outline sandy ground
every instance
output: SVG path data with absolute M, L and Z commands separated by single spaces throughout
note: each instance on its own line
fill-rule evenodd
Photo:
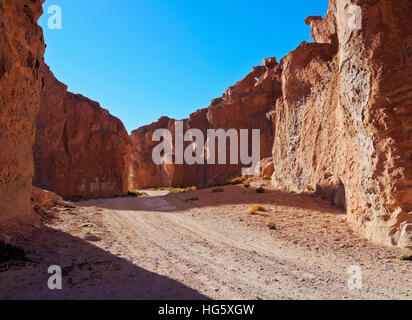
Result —
M 254 188 L 246 189 L 240 185 L 223 187 L 223 193 L 212 193 L 210 189 L 174 194 L 163 191 L 150 191 L 148 197 L 103 199 L 77 203 L 77 208 L 55 208 L 51 218 L 27 239 L 20 239 L 19 244 L 27 249 L 29 261 L 10 262 L 6 271 L 1 272 L 4 265 L 0 267 L 0 298 L 5 299 L 182 299 L 412 299 L 412 262 L 397 260 L 399 254 L 411 254 L 410 250 L 393 249 L 372 244 L 352 231 L 345 221 L 345 215 L 322 201 L 306 195 L 288 194 L 267 188 L 264 194 L 257 194 Z M 47 289 L 48 269 L 49 265 L 60 265 L 63 271 L 63 290 Z M 353 290 L 348 288 L 348 267 L 356 265 L 361 271 L 362 288 Z M 254 205 L 263 205 L 268 211 L 253 215 L 246 213 Z M 271 230 L 267 225 L 268 221 L 276 224 L 276 230 Z M 192 197 L 199 200 L 186 201 Z

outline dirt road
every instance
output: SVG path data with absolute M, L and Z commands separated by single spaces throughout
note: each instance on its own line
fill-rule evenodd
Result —
M 48 221 L 48 226 L 40 229 L 29 240 L 32 244 L 28 255 L 33 262 L 17 262 L 7 271 L 0 274 L 0 285 L 2 298 L 74 298 L 191 299 L 412 299 L 412 262 L 397 260 L 397 256 L 408 251 L 383 247 L 372 244 L 355 234 L 346 223 L 344 214 L 323 202 L 305 195 L 288 194 L 269 189 L 263 194 L 257 194 L 254 189 L 245 189 L 241 186 L 227 186 L 222 193 L 212 193 L 210 189 L 169 195 L 167 191 L 152 191 L 149 197 L 104 199 L 78 203 L 77 209 L 60 209 L 54 218 Z M 47 290 L 47 266 L 52 264 L 63 266 L 63 289 L 58 291 Z M 253 215 L 246 213 L 255 204 L 263 205 L 268 211 Z M 352 283 L 362 288 L 351 290 L 348 286 L 348 280 L 355 275 L 357 279 Z M 271 230 L 267 225 L 268 221 L 276 224 L 276 230 Z M 352 265 L 352 272 L 361 271 L 357 274 L 347 272 Z M 21 243 L 27 247 L 27 239 Z

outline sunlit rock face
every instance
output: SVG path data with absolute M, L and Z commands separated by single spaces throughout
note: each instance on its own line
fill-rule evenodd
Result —
M 225 92 L 222 97 L 214 100 L 209 108 L 198 111 L 184 121 L 185 128 L 200 128 L 204 133 L 207 128 L 261 129 L 261 159 L 272 153 L 273 161 L 272 183 L 277 188 L 293 192 L 312 192 L 346 211 L 349 220 L 357 230 L 373 241 L 387 245 L 411 247 L 412 213 L 412 153 L 411 149 L 412 115 L 412 38 L 412 2 L 408 0 L 393 1 L 389 0 L 331 0 L 325 17 L 308 17 L 305 22 L 311 26 L 314 43 L 305 42 L 277 63 L 275 58 L 264 59 L 263 66 L 255 67 L 252 73 Z M 240 174 L 240 166 L 223 165 L 155 165 L 150 154 L 157 142 L 152 142 L 152 133 L 159 128 L 168 128 L 173 132 L 174 120 L 163 118 L 156 123 L 141 128 L 131 133 L 133 142 L 130 184 L 135 187 L 183 186 L 194 185 L 207 186 L 221 183 L 232 177 Z
M 374 241 L 387 245 L 411 246 L 412 212 L 412 130 L 412 46 L 412 2 L 407 0 L 355 1 L 338 0 L 329 2 L 329 10 L 324 19 L 310 17 L 305 21 L 312 26 L 312 36 L 316 43 L 303 43 L 280 62 L 282 70 L 282 97 L 277 100 L 274 113 L 275 139 L 273 150 L 274 165 L 273 184 L 282 189 L 300 192 L 314 190 L 319 195 L 346 209 L 349 220 L 355 228 Z M 362 23 L 360 29 L 350 27 L 354 25 L 352 1 L 361 13 Z
M 45 64 L 42 69 L 44 80 L 44 88 L 42 92 L 40 109 L 36 119 L 36 138 L 34 150 L 35 168 L 34 185 L 54 192 L 68 199 L 83 199 L 121 195 L 126 194 L 128 190 L 128 183 L 131 141 L 121 121 L 111 115 L 96 102 L 82 96 L 67 92 L 67 87 L 56 79 Z
M 43 62 L 44 45 L 42 29 L 36 23 L 42 12 L 42 1 L 38 0 L 29 1 L 17 0 L 13 1 L 5 0 L 0 0 L 0 225 L 11 221 L 24 220 L 32 210 L 30 201 L 33 175 L 33 158 L 32 154 L 35 129 L 34 130 L 35 117 L 40 105 L 40 99 L 42 87 L 42 76 L 39 68 Z
M 240 155 L 240 129 L 247 129 L 249 134 L 248 141 L 243 140 L 251 148 L 252 138 L 252 129 L 260 129 L 260 157 L 265 158 L 271 155 L 271 150 L 273 143 L 273 127 L 269 112 L 273 109 L 274 103 L 281 93 L 279 73 L 274 70 L 277 65 L 276 59 L 274 58 L 265 61 L 266 66 L 255 67 L 245 78 L 226 90 L 222 97 L 213 100 L 208 108 L 203 109 L 191 114 L 189 119 L 182 120 L 184 132 L 190 129 L 198 129 L 202 131 L 205 142 L 208 136 L 208 130 L 215 130 L 222 129 L 226 132 L 231 129 L 236 129 L 239 145 L 237 150 Z M 169 186 L 178 187 L 190 186 L 205 187 L 224 183 L 230 178 L 241 175 L 242 169 L 249 167 L 238 157 L 237 164 L 230 164 L 230 139 L 227 140 L 226 164 L 219 164 L 217 153 L 218 143 L 216 139 L 216 152 L 215 165 L 207 161 L 207 143 L 204 147 L 204 164 L 198 164 L 190 165 L 185 162 L 181 164 L 176 164 L 176 147 L 173 139 L 173 164 L 167 164 L 157 165 L 153 162 L 152 155 L 153 148 L 160 142 L 153 141 L 153 133 L 158 129 L 168 129 L 172 134 L 174 140 L 176 135 L 175 120 L 163 116 L 159 121 L 133 131 L 131 136 L 132 142 L 131 171 L 130 184 L 132 188 L 165 187 Z M 185 142 L 184 150 L 189 146 L 191 142 Z M 249 155 L 253 154 L 250 149 Z

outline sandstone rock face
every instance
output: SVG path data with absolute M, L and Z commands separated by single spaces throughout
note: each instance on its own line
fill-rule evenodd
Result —
M 411 230 L 412 216 L 412 73 L 412 2 L 407 0 L 394 1 L 388 0 L 367 1 L 331 0 L 326 18 L 310 17 L 305 21 L 311 25 L 315 43 L 304 43 L 282 60 L 280 64 L 282 71 L 282 97 L 277 100 L 274 113 L 275 139 L 273 150 L 274 165 L 273 184 L 281 189 L 300 192 L 311 190 L 347 210 L 348 220 L 371 240 L 387 245 L 412 246 Z M 352 28 L 354 20 L 352 1 L 361 12 L 362 24 L 360 29 Z
M 35 186 L 52 191 L 68 199 L 83 199 L 127 194 L 128 189 L 128 183 L 130 155 L 130 142 L 129 137 L 121 121 L 110 115 L 108 111 L 100 107 L 98 103 L 81 96 L 67 92 L 67 87 L 56 79 L 45 64 L 42 68 L 44 79 L 44 87 L 41 97 L 41 107 L 36 119 L 36 137 L 34 150 L 35 174 L 33 181 Z
M 35 117 L 40 104 L 40 97 L 42 86 L 42 77 L 40 71 L 40 67 L 43 62 L 44 45 L 42 29 L 36 23 L 42 12 L 42 1 L 38 0 L 28 1 L 18 0 L 12 1 L 0 0 L 0 224 L 22 220 L 32 211 L 30 199 L 32 188 L 33 164 L 32 149 L 33 151 Z
M 204 133 L 207 128 L 262 128 L 261 159 L 266 157 L 268 149 L 272 149 L 273 168 L 267 160 L 261 161 L 260 174 L 267 163 L 268 173 L 273 169 L 272 182 L 279 189 L 296 192 L 312 192 L 347 211 L 348 219 L 355 228 L 371 240 L 385 245 L 412 246 L 412 27 L 412 2 L 408 0 L 330 0 L 326 17 L 308 17 L 305 22 L 311 26 L 314 43 L 303 43 L 278 63 L 275 58 L 264 59 L 263 66 L 253 68 L 253 72 L 234 86 L 228 89 L 222 97 L 214 100 L 209 108 L 194 113 L 184 123 L 185 128 L 200 128 Z M 154 165 L 150 155 L 155 144 L 150 140 L 155 129 L 168 128 L 173 132 L 174 120 L 163 118 L 158 122 L 132 132 L 133 147 L 131 183 L 134 187 L 208 185 L 218 184 L 240 173 L 240 166 L 198 165 Z M 272 122 L 271 126 L 267 123 L 268 117 Z
M 234 128 L 240 137 L 240 129 L 260 129 L 260 142 L 261 158 L 270 156 L 273 143 L 273 129 L 271 120 L 267 113 L 273 109 L 274 103 L 281 93 L 279 73 L 275 72 L 276 58 L 265 60 L 265 66 L 254 67 L 252 72 L 233 86 L 227 89 L 221 98 L 214 99 L 209 107 L 191 114 L 189 119 L 183 120 L 184 131 L 191 129 L 197 129 L 201 130 L 206 140 L 208 129 L 222 129 L 227 131 Z M 131 138 L 133 143 L 131 161 L 131 173 L 130 184 L 132 189 L 167 186 L 180 187 L 190 186 L 205 187 L 224 183 L 230 178 L 241 175 L 241 170 L 244 166 L 239 159 L 238 164 L 230 164 L 230 156 L 229 147 L 226 157 L 228 164 L 208 164 L 206 160 L 204 164 L 168 164 L 156 165 L 152 159 L 152 150 L 159 142 L 153 141 L 152 136 L 156 129 L 168 129 L 175 138 L 175 120 L 164 117 L 157 122 L 133 131 Z M 176 159 L 175 147 L 173 144 L 173 158 Z M 184 149 L 191 143 L 185 142 Z M 249 146 L 251 143 L 251 137 L 249 137 Z
M 188 173 L 186 173 L 186 182 L 184 181 L 183 166 L 171 164 L 155 165 L 152 159 L 152 150 L 159 142 L 152 141 L 153 132 L 158 129 L 168 129 L 174 132 L 174 120 L 165 117 L 161 117 L 159 121 L 150 125 L 142 127 L 132 132 L 131 138 L 132 146 L 130 173 L 130 179 L 129 181 L 130 189 L 135 189 L 155 187 L 178 186 L 187 184 L 188 185 L 193 183 L 193 177 L 190 177 Z M 180 175 L 178 178 L 178 171 L 180 171 Z

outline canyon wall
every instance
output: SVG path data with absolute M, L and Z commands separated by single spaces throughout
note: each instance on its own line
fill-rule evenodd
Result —
M 204 132 L 209 128 L 262 129 L 261 157 L 265 158 L 272 148 L 273 166 L 272 184 L 277 188 L 291 192 L 312 193 L 347 211 L 348 221 L 369 239 L 382 244 L 412 247 L 412 38 L 412 1 L 406 0 L 330 0 L 326 17 L 308 17 L 305 22 L 311 26 L 314 43 L 304 42 L 278 63 L 272 58 L 264 60 L 264 66 L 256 67 L 246 78 L 227 90 L 222 97 L 214 100 L 209 108 L 198 111 L 184 121 L 185 129 L 198 128 Z M 133 146 L 132 151 L 131 185 L 135 187 L 209 185 L 219 184 L 240 174 L 240 166 L 222 165 L 154 165 L 151 155 L 152 149 L 159 142 L 152 142 L 152 135 L 155 129 L 164 128 L 174 131 L 174 120 L 162 117 L 157 123 L 138 129 L 132 133 Z
M 44 62 L 43 56 L 45 47 L 42 30 L 36 22 L 41 15 L 43 1 L 38 0 L 28 1 L 19 0 L 13 1 L 0 0 L 0 196 L 0 224 L 8 224 L 25 220 L 32 211 L 31 197 L 32 193 L 32 183 L 39 187 L 51 190 L 69 199 L 124 195 L 128 190 L 128 184 L 130 153 L 130 140 L 123 124 L 96 103 L 82 96 L 67 92 L 67 87 L 56 80 Z
M 330 0 L 326 17 L 309 17 L 305 22 L 311 26 L 314 43 L 305 42 L 277 63 L 275 58 L 265 59 L 262 66 L 254 67 L 252 72 L 212 102 L 208 108 L 197 111 L 183 121 L 184 129 L 200 129 L 206 138 L 208 129 L 260 129 L 261 158 L 273 157 L 273 167 L 264 159 L 265 166 L 273 169 L 272 183 L 276 188 L 292 192 L 310 192 L 346 210 L 349 222 L 369 239 L 382 244 L 412 248 L 412 0 Z M 161 128 L 176 132 L 174 120 L 164 117 L 157 122 L 134 131 L 130 140 L 121 122 L 96 103 L 80 95 L 69 93 L 65 85 L 57 81 L 43 61 L 44 43 L 42 32 L 36 21 L 42 13 L 41 1 L 0 1 L 0 223 L 18 220 L 31 212 L 30 199 L 34 166 L 35 170 L 34 184 L 70 199 L 111 196 L 125 194 L 129 188 L 142 188 L 166 186 L 193 186 L 204 187 L 223 183 L 241 173 L 242 164 L 153 164 L 152 149 L 159 143 L 151 141 L 154 131 Z M 358 19 L 353 18 L 360 11 L 361 27 L 357 28 Z M 176 149 L 173 156 L 176 161 Z
M 38 0 L 29 1 L 17 0 L 12 1 L 0 0 L 0 224 L 12 222 L 25 218 L 31 211 L 31 204 L 30 200 L 32 188 L 33 164 L 33 158 L 32 154 L 35 130 L 34 126 L 36 114 L 40 105 L 40 98 L 42 87 L 42 76 L 39 68 L 43 62 L 44 45 L 42 29 L 36 23 L 42 12 L 42 1 Z
M 274 171 L 272 182 L 277 188 L 297 192 L 314 191 L 319 195 L 346 209 L 349 221 L 369 239 L 383 244 L 411 247 L 412 243 L 412 53 L 412 2 L 408 0 L 353 1 L 337 0 L 329 2 L 329 9 L 325 18 L 310 17 L 305 21 L 311 25 L 315 43 L 304 43 L 281 61 L 282 75 L 282 97 L 277 100 L 273 116 L 275 129 L 275 140 L 273 149 Z M 354 28 L 352 3 L 358 6 L 362 22 L 361 29 Z
M 44 87 L 41 97 L 40 109 L 36 119 L 36 135 L 34 151 L 35 175 L 32 183 L 38 187 L 50 190 L 67 199 L 83 199 L 121 195 L 128 193 L 128 184 L 130 153 L 131 146 L 128 134 L 120 120 L 111 115 L 96 102 L 77 94 L 67 92 L 67 86 L 57 80 L 46 65 L 42 65 L 42 70 L 44 81 Z
M 270 58 L 264 61 L 266 66 L 255 67 L 245 78 L 226 90 L 222 97 L 213 100 L 209 107 L 191 114 L 189 119 L 183 120 L 184 132 L 193 128 L 201 130 L 206 141 L 208 130 L 216 129 L 236 129 L 239 138 L 241 129 L 261 129 L 260 145 L 261 155 L 265 157 L 270 157 L 273 143 L 273 127 L 268 112 L 273 109 L 274 102 L 281 94 L 280 79 L 274 68 L 277 64 L 275 58 Z M 218 164 L 217 150 L 218 144 L 216 139 L 216 164 L 208 164 L 206 160 L 204 164 L 176 164 L 176 152 L 175 147 L 173 143 L 173 164 L 166 164 L 156 165 L 152 159 L 152 150 L 160 142 L 152 141 L 153 132 L 158 129 L 169 129 L 174 140 L 175 134 L 175 120 L 164 117 L 157 122 L 133 131 L 131 137 L 132 141 L 131 172 L 130 184 L 131 188 L 165 187 L 169 186 L 178 187 L 192 186 L 203 187 L 225 183 L 230 178 L 241 175 L 241 169 L 249 167 L 248 165 L 242 165 L 240 157 L 236 164 L 230 164 L 230 151 L 227 147 L 226 159 L 228 164 Z M 251 154 L 251 142 L 252 138 L 250 133 L 249 138 L 249 154 Z M 185 142 L 185 148 L 192 142 Z M 207 156 L 206 150 L 203 159 Z

